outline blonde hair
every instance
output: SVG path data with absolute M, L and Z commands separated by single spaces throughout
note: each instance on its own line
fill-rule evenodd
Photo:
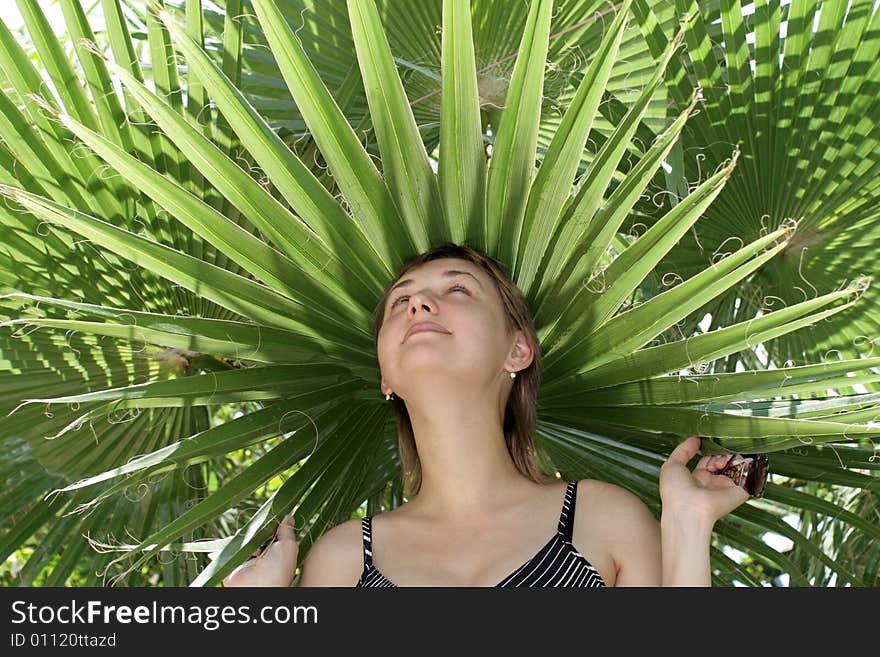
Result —
M 534 359 L 530 365 L 517 373 L 506 403 L 503 425 L 503 431 L 508 451 L 516 468 L 525 476 L 535 482 L 545 484 L 557 478 L 541 464 L 547 460 L 543 454 L 539 454 L 534 442 L 534 437 L 537 421 L 537 396 L 541 381 L 542 360 L 540 346 L 535 329 L 531 311 L 522 292 L 506 275 L 497 261 L 479 250 L 469 246 L 446 242 L 408 260 L 385 289 L 380 299 L 374 315 L 372 328 L 375 342 L 378 347 L 378 336 L 384 321 L 384 309 L 392 288 L 397 281 L 409 271 L 429 261 L 444 258 L 456 258 L 468 261 L 480 267 L 494 282 L 502 299 L 508 331 L 522 330 L 534 349 Z M 403 400 L 395 397 L 390 403 L 397 417 L 398 445 L 403 477 L 404 493 L 408 498 L 415 495 L 421 487 L 421 469 L 410 418 Z

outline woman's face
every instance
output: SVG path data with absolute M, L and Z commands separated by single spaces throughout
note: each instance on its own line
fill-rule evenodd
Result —
M 455 258 L 445 258 L 431 261 L 410 270 L 397 282 L 386 300 L 383 323 L 378 336 L 377 353 L 382 373 L 383 392 L 393 391 L 398 397 L 407 398 L 407 386 L 441 380 L 467 382 L 468 387 L 486 385 L 501 375 L 509 376 L 503 367 L 514 343 L 514 334 L 507 330 L 502 299 L 492 279 L 478 266 L 466 260 Z M 407 335 L 410 328 L 426 320 L 442 327 L 442 331 L 423 331 Z

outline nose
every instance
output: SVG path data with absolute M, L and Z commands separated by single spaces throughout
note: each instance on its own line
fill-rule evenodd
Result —
M 428 294 L 419 292 L 410 295 L 409 299 L 407 301 L 408 306 L 407 308 L 407 312 L 412 315 L 417 312 L 420 307 L 432 313 L 433 307 L 433 302 Z

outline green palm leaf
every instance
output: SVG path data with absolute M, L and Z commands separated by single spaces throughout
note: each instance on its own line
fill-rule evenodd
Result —
M 676 202 L 682 191 L 717 167 L 736 143 L 742 150 L 743 162 L 693 233 L 672 252 L 657 272 L 661 276 L 672 271 L 684 277 L 705 267 L 707 262 L 740 241 L 749 241 L 790 221 L 797 222 L 789 247 L 735 292 L 721 295 L 703 310 L 712 315 L 710 329 L 782 304 L 788 305 L 829 292 L 857 275 L 873 275 L 876 270 L 874 255 L 878 222 L 878 149 L 877 95 L 880 12 L 871 0 L 848 3 L 795 1 L 784 5 L 778 2 L 757 2 L 753 13 L 745 13 L 745 2 L 729 0 L 713 3 L 676 0 L 676 11 L 694 17 L 687 35 L 688 49 L 668 74 L 670 96 L 683 107 L 693 84 L 703 88 L 702 112 L 686 125 L 672 171 L 656 183 L 669 191 L 659 197 L 665 208 Z M 786 362 L 802 363 L 824 357 L 870 355 L 877 332 L 876 291 L 868 290 L 865 302 L 832 321 L 819 323 L 808 332 L 782 337 L 766 345 L 767 357 L 779 366 Z M 667 40 L 661 31 L 647 29 L 655 3 L 639 0 L 633 7 L 645 26 L 647 46 L 657 56 Z M 643 203 L 639 220 L 650 224 L 658 213 L 651 204 Z
M 658 468 L 682 435 L 702 434 L 706 450 L 772 451 L 773 475 L 765 494 L 718 522 L 712 546 L 715 583 L 762 585 L 771 571 L 798 585 L 877 583 L 877 552 L 867 547 L 877 542 L 875 437 L 876 357 L 734 371 L 759 344 L 785 344 L 812 327 L 831 345 L 836 317 L 870 317 L 872 290 L 838 254 L 847 281 L 756 315 L 752 300 L 762 278 L 797 246 L 813 220 L 768 222 L 764 230 L 742 231 L 737 249 L 723 248 L 734 224 L 712 221 L 750 205 L 731 195 L 764 166 L 753 141 L 731 139 L 773 112 L 774 34 L 781 14 L 759 6 L 755 71 L 750 77 L 741 8 L 731 0 L 700 11 L 681 1 L 682 31 L 667 3 L 624 2 L 614 15 L 590 13 L 605 3 L 533 1 L 530 5 L 452 0 L 409 5 L 363 0 L 330 3 L 226 2 L 226 14 L 199 11 L 199 3 L 128 8 L 103 0 L 106 32 L 94 32 L 80 2 L 70 0 L 63 11 L 75 55 L 70 59 L 36 3 L 24 3 L 27 38 L 0 27 L 0 331 L 1 471 L 6 482 L 0 556 L 15 559 L 18 584 L 216 585 L 269 535 L 280 516 L 296 508 L 302 556 L 324 531 L 351 516 L 393 508 L 403 502 L 394 422 L 381 401 L 370 319 L 384 285 L 404 260 L 438 241 L 470 242 L 502 261 L 530 301 L 545 358 L 537 443 L 563 477 L 609 480 L 638 494 L 659 517 Z M 875 65 L 861 79 L 848 77 L 863 53 L 844 66 L 804 28 L 789 30 L 793 70 L 782 105 L 792 125 L 818 130 L 842 164 L 860 152 L 851 139 L 874 139 L 873 128 L 839 110 L 829 119 L 812 109 L 849 96 L 864 115 L 877 101 L 868 91 Z M 871 183 L 847 205 L 838 195 L 833 230 L 870 221 Z M 855 12 L 839 44 L 872 43 L 876 16 Z M 724 164 L 697 178 L 685 166 L 694 143 Z M 659 209 L 643 202 L 659 183 L 685 194 Z M 584 58 L 563 77 L 546 71 L 577 48 Z M 730 43 L 719 65 L 709 32 L 720 29 Z M 818 64 L 829 65 L 838 85 L 813 83 Z M 791 172 L 826 161 L 800 150 Z M 787 553 L 762 540 L 770 532 L 792 541 Z M 622 232 L 635 216 L 649 225 L 639 236 Z M 730 547 L 748 553 L 763 571 L 730 557 Z M 843 18 L 829 11 L 822 24 L 833 32 Z M 715 331 L 696 329 L 708 308 Z M 710 244 L 715 251 L 710 263 L 694 257 Z M 811 15 L 794 2 L 788 20 Z M 696 112 L 695 79 L 701 82 L 703 106 Z M 785 521 L 792 512 L 802 517 L 800 532 Z M 681 106 L 665 117 L 666 94 Z M 820 192 L 797 207 L 817 208 Z M 671 262 L 679 282 L 666 284 Z M 858 175 L 874 171 L 870 156 Z

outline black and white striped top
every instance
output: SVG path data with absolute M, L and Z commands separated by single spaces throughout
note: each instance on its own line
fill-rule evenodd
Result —
M 532 558 L 498 583 L 495 587 L 606 587 L 605 582 L 595 568 L 574 546 L 572 542 L 577 488 L 577 480 L 568 483 L 557 531 L 544 547 Z M 372 556 L 371 533 L 372 516 L 362 518 L 364 554 L 364 569 L 356 587 L 396 587 L 396 585 L 383 575 L 373 564 Z

